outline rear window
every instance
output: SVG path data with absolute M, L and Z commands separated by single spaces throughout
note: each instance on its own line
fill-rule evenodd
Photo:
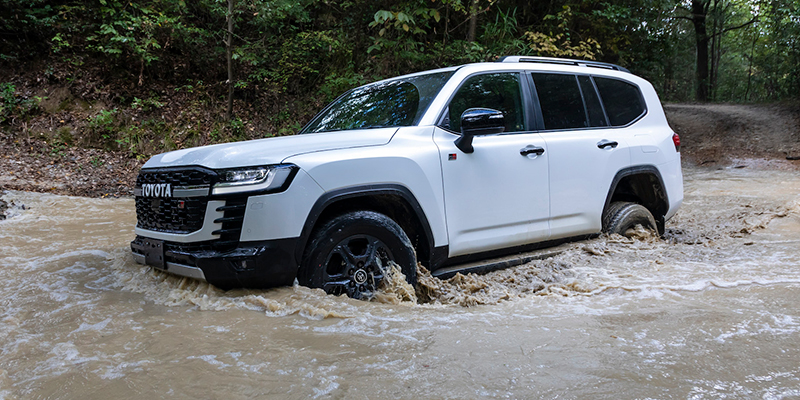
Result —
M 606 111 L 609 121 L 612 126 L 624 126 L 634 121 L 645 113 L 645 108 L 641 93 L 636 85 L 620 80 L 608 78 L 593 77 Z

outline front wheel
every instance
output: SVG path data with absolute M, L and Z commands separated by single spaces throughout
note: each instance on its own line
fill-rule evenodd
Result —
M 298 274 L 298 282 L 302 285 L 315 288 L 321 288 L 331 295 L 347 294 L 350 298 L 360 299 L 374 292 L 384 278 L 390 261 L 399 265 L 408 283 L 414 285 L 416 281 L 416 257 L 412 244 L 403 230 L 395 221 L 380 213 L 369 211 L 359 211 L 341 215 L 329 221 L 316 231 L 306 249 Z
M 603 231 L 609 234 L 619 234 L 625 236 L 627 231 L 634 228 L 637 225 L 641 225 L 645 228 L 654 232 L 659 232 L 654 218 L 649 210 L 640 204 L 629 202 L 615 202 L 610 204 L 603 214 Z

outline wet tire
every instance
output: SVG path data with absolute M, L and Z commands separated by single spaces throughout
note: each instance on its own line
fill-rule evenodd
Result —
M 624 236 L 628 230 L 634 228 L 638 223 L 647 229 L 657 233 L 658 229 L 654 218 L 648 209 L 639 204 L 630 202 L 613 202 L 604 213 L 603 218 L 603 232 L 610 234 L 619 234 Z
M 352 298 L 359 299 L 367 297 L 375 291 L 386 274 L 385 270 L 391 260 L 399 265 L 407 280 L 413 286 L 416 282 L 416 256 L 412 245 L 407 235 L 397 223 L 385 215 L 370 211 L 359 211 L 341 215 L 327 222 L 315 232 L 305 251 L 298 275 L 298 282 L 302 285 L 314 288 L 320 288 L 331 294 L 345 294 Z

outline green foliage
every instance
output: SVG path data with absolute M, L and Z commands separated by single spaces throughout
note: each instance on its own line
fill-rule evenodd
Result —
M 58 141 L 53 141 L 48 143 L 49 151 L 49 155 L 52 157 L 65 157 L 65 152 L 68 146 L 66 143 Z
M 259 71 L 264 71 L 263 77 L 266 81 L 277 85 L 284 91 L 295 91 L 302 88 L 299 82 L 313 81 L 327 70 L 330 66 L 330 62 L 347 53 L 343 46 L 344 41 L 338 32 L 330 31 L 313 31 L 311 32 L 301 32 L 285 40 L 280 50 L 281 56 L 277 61 L 277 65 L 269 63 L 278 68 L 262 69 L 258 70 L 250 77 L 260 77 Z
M 4 83 L 0 83 L 0 124 L 7 122 L 12 122 L 16 120 L 25 120 L 39 110 L 39 104 L 42 99 L 38 97 L 30 98 L 24 96 L 17 92 L 16 86 L 8 82 Z
M 159 97 L 153 97 L 145 99 L 140 99 L 135 97 L 130 107 L 136 110 L 149 111 L 153 109 L 158 109 L 164 106 L 166 104 L 159 101 Z
M 118 112 L 117 108 L 112 110 L 102 110 L 94 116 L 88 118 L 87 129 L 90 139 L 90 145 L 111 150 L 116 149 L 116 139 L 115 139 L 117 127 L 116 118 Z
M 351 88 L 383 78 L 462 63 L 491 61 L 513 54 L 593 59 L 620 64 L 651 81 L 666 102 L 692 99 L 695 68 L 694 32 L 683 0 L 651 0 L 522 2 L 515 0 L 391 0 L 378 2 L 361 0 L 239 0 L 234 2 L 233 36 L 234 107 L 240 118 L 224 123 L 221 117 L 227 95 L 226 30 L 227 0 L 91 0 L 80 2 L 56 2 L 45 0 L 0 0 L 0 74 L 37 63 L 49 63 L 37 80 L 69 86 L 81 102 L 101 101 L 110 106 L 84 122 L 92 146 L 122 149 L 139 158 L 160 148 L 180 148 L 188 145 L 294 133 L 322 106 Z M 715 27 L 719 44 L 714 96 L 717 101 L 768 101 L 800 97 L 800 0 L 699 0 L 709 4 L 708 29 Z M 18 92 L 20 78 L 3 75 L 0 79 L 17 83 L 0 83 L 0 125 L 27 121 L 39 111 L 37 98 Z M 478 24 L 474 41 L 466 40 L 473 3 Z M 743 24 L 755 17 L 755 23 L 727 32 L 725 28 Z
M 58 6 L 47 0 L 0 0 L 0 44 L 0 61 L 8 61 L 17 60 L 21 57 L 34 55 L 44 47 L 45 39 L 51 37 L 58 24 Z M 24 40 L 19 40 L 20 36 Z
M 115 120 L 115 116 L 118 110 L 114 109 L 112 110 L 102 110 L 94 116 L 88 118 L 88 125 L 89 129 L 96 131 L 105 132 L 111 131 Z
M 529 53 L 533 55 L 555 57 L 595 60 L 597 55 L 600 53 L 601 47 L 597 40 L 591 37 L 584 39 L 574 39 L 569 27 L 573 17 L 572 9 L 568 5 L 564 5 L 559 13 L 545 16 L 543 20 L 557 22 L 555 29 L 548 34 L 537 32 L 526 32 L 525 37 L 528 43 Z
M 414 10 L 411 14 L 401 11 L 394 12 L 385 10 L 380 10 L 375 13 L 374 20 L 368 25 L 371 27 L 381 26 L 378 36 L 383 36 L 387 33 L 387 29 L 393 29 L 397 31 L 409 32 L 415 34 L 424 34 L 425 30 L 417 26 L 414 15 L 423 19 L 428 19 L 433 18 L 437 23 L 441 18 L 440 13 L 434 9 L 420 7 Z
M 367 26 L 378 35 L 370 37 L 371 43 L 365 52 L 375 58 L 380 73 L 387 75 L 393 74 L 391 66 L 400 64 L 419 65 L 429 65 L 432 61 L 432 55 L 429 51 L 430 43 L 426 40 L 438 24 L 444 22 L 440 11 L 424 1 L 411 1 L 400 6 L 398 10 L 379 10 L 374 13 L 372 20 Z
M 51 39 L 52 47 L 54 53 L 58 53 L 70 47 L 70 44 L 66 38 L 60 33 L 56 33 L 56 35 Z
M 154 61 L 158 60 L 159 53 L 170 34 L 168 31 L 181 28 L 177 17 L 171 17 L 155 11 L 140 3 L 114 0 L 99 0 L 100 8 L 101 23 L 95 34 L 86 38 L 90 44 L 89 48 L 108 55 L 116 57 L 126 54 L 139 60 L 145 65 L 149 65 Z
M 237 117 L 229 121 L 229 126 L 231 133 L 234 138 L 243 138 L 245 131 L 245 123 L 242 119 Z

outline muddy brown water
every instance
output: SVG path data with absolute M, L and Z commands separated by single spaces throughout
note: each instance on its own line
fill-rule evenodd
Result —
M 0 231 L 0 399 L 77 398 L 349 398 L 800 398 L 800 177 L 796 172 L 744 169 L 686 169 L 686 201 L 662 240 L 643 235 L 631 239 L 615 236 L 568 244 L 560 256 L 483 276 L 458 277 L 446 282 L 423 276 L 418 302 L 398 301 L 398 287 L 373 302 L 355 301 L 298 286 L 258 291 L 222 292 L 206 284 L 157 273 L 134 263 L 128 249 L 135 221 L 131 199 L 90 199 L 9 191 L 3 198 L 10 206 Z

